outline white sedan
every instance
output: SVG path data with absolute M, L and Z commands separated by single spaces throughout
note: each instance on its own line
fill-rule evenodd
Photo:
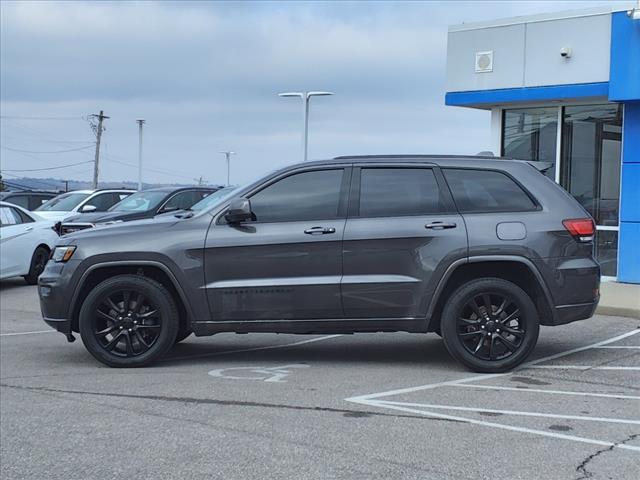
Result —
M 28 284 L 36 284 L 38 277 L 42 272 L 48 260 L 50 252 L 59 238 L 57 234 L 53 229 L 53 222 L 39 217 L 35 214 L 15 205 L 5 202 L 0 202 L 0 279 L 18 276 L 23 276 Z

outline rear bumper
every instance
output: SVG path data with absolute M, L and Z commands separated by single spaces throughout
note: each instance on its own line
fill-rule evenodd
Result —
M 553 320 L 553 325 L 562 325 L 576 321 L 588 319 L 593 316 L 598 305 L 599 297 L 594 301 L 586 303 L 567 305 L 555 306 L 555 314 Z

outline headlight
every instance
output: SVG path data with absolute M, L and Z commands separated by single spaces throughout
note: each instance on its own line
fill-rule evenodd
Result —
M 59 246 L 55 247 L 51 255 L 50 259 L 56 262 L 67 262 L 73 255 L 76 249 L 76 246 Z

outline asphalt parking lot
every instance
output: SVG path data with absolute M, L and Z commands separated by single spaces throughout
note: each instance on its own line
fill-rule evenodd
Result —
M 80 340 L 70 345 L 41 321 L 35 287 L 25 286 L 21 279 L 0 283 L 0 477 L 4 479 L 201 478 L 378 478 L 463 479 L 493 478 L 516 479 L 640 479 L 640 320 L 603 316 L 561 327 L 543 329 L 531 362 L 515 372 L 501 375 L 477 375 L 466 370 L 450 358 L 437 335 L 379 334 L 308 336 L 256 334 L 189 338 L 157 366 L 145 369 L 117 370 L 102 366 L 87 353 Z

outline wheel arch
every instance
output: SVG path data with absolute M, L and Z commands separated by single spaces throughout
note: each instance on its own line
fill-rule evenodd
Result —
M 454 262 L 445 272 L 436 289 L 427 313 L 427 331 L 439 331 L 441 315 L 446 301 L 456 288 L 470 280 L 478 278 L 489 277 L 503 278 L 517 285 L 530 295 L 538 311 L 541 325 L 553 325 L 555 316 L 552 297 L 548 287 L 541 274 L 534 264 L 528 258 L 517 256 L 474 256 Z M 487 275 L 487 267 L 491 267 L 491 274 Z
M 116 275 L 129 274 L 141 275 L 156 280 L 170 291 L 178 308 L 180 325 L 189 328 L 194 316 L 186 296 L 176 277 L 167 266 L 159 262 L 147 260 L 143 261 L 115 261 L 100 263 L 92 265 L 84 272 L 75 289 L 71 302 L 71 330 L 79 332 L 79 314 L 83 302 L 81 299 L 85 298 L 91 289 L 101 282 Z

